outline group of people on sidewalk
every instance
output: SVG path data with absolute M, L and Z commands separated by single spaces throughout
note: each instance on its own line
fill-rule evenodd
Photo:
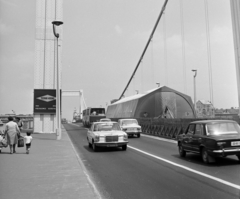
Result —
M 8 116 L 8 124 L 7 122 L 5 126 L 5 130 L 0 136 L 1 141 L 0 144 L 0 154 L 2 149 L 1 143 L 2 145 L 4 140 L 6 142 L 4 146 L 6 146 L 5 147 L 9 145 L 10 150 L 10 154 L 16 153 L 16 146 L 18 143 L 19 139 L 23 139 L 25 140 L 26 152 L 28 155 L 30 150 L 32 139 L 33 139 L 30 132 L 29 133 L 28 131 L 26 136 L 22 136 L 21 134 L 21 130 L 23 126 L 23 122 L 21 121 L 19 117 L 14 118 L 10 116 L 9 118 Z

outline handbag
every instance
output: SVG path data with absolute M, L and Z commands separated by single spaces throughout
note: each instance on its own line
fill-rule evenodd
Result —
M 8 146 L 7 141 L 5 138 L 3 138 L 0 143 L 3 147 L 7 147 Z
M 18 147 L 24 147 L 24 139 L 23 138 L 19 138 L 18 141 Z

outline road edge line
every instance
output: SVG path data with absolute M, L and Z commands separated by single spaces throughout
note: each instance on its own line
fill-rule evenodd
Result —
M 95 193 L 99 199 L 102 199 L 102 197 L 100 193 L 93 182 L 86 168 L 78 154 L 68 134 L 66 129 L 64 128 L 66 132 L 68 138 L 75 154 L 79 163 L 83 169 L 84 174 L 86 175 L 89 182 L 92 186 Z

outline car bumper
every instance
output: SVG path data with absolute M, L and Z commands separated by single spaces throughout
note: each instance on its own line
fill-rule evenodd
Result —
M 126 132 L 125 130 L 125 134 L 126 133 L 129 135 L 137 135 L 142 133 L 140 132 Z
M 233 149 L 224 149 L 209 151 L 211 155 L 217 156 L 221 156 L 236 155 L 240 155 L 240 148 L 235 148 Z
M 124 142 L 98 142 L 100 143 L 95 142 L 94 144 L 99 147 L 118 147 L 122 146 L 127 145 L 128 141 Z

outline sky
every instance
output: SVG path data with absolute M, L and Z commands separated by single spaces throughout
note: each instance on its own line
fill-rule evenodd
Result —
M 112 99 L 118 99 L 122 93 L 138 62 L 165 0 L 75 0 L 63 0 L 63 18 L 62 71 L 62 90 L 83 90 L 85 102 L 88 107 L 106 107 Z M 234 52 L 230 2 L 225 0 L 208 0 L 210 47 L 210 55 L 207 51 L 207 41 L 204 0 L 182 0 L 183 7 L 184 41 L 181 34 L 180 0 L 169 0 L 163 17 L 160 21 L 153 38 L 136 74 L 125 95 L 128 96 L 136 94 L 136 89 L 141 93 L 156 87 L 157 81 L 162 86 L 167 86 L 175 90 L 185 93 L 193 98 L 193 74 L 192 69 L 197 69 L 196 86 L 197 100 L 210 100 L 208 60 L 209 55 L 211 59 L 213 90 L 213 103 L 216 108 L 225 108 L 238 107 L 236 72 Z M 0 114 L 8 114 L 14 111 L 18 114 L 33 114 L 33 95 L 34 83 L 36 2 L 32 0 L 0 0 Z M 79 99 L 75 97 L 65 97 L 62 103 L 63 109 L 62 113 L 65 118 L 72 119 L 74 109 L 79 109 Z M 183 42 L 185 55 L 183 59 L 182 46 Z M 185 74 L 183 60 L 185 60 Z

